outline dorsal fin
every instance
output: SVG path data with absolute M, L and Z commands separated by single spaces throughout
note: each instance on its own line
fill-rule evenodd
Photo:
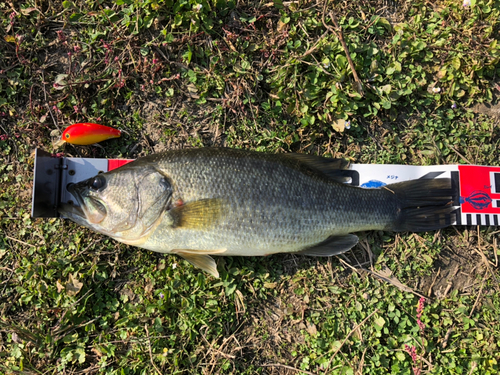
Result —
M 323 175 L 332 180 L 344 183 L 349 181 L 350 177 L 346 175 L 344 171 L 348 170 L 350 165 L 350 161 L 342 158 L 327 158 L 313 155 L 294 153 L 287 154 L 279 154 L 279 156 L 286 159 L 298 161 L 309 168 Z

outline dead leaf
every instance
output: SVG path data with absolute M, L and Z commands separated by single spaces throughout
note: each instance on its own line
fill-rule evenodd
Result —
M 238 298 L 235 299 L 235 302 L 237 307 L 237 311 L 242 314 L 244 314 L 246 311 L 244 300 L 244 297 L 241 291 L 237 290 L 235 290 L 235 293 Z
M 446 72 L 446 68 L 442 68 L 444 69 L 439 70 L 436 75 L 436 78 L 438 79 L 442 79 L 446 76 L 447 70 Z
M 66 79 L 68 76 L 68 74 L 58 74 L 60 75 L 56 76 L 53 86 L 54 89 L 59 90 L 63 90 L 64 88 L 67 84 Z
M 341 133 L 345 130 L 345 126 L 346 122 L 344 119 L 338 119 L 338 120 L 333 122 L 332 124 L 332 128 L 336 131 Z
M 235 52 L 237 52 L 237 50 L 230 40 L 228 38 L 224 38 L 224 40 L 232 51 Z
M 28 7 L 30 8 L 22 9 L 21 8 L 21 13 L 24 15 L 28 15 L 32 12 L 34 11 L 38 11 L 37 9 L 33 7 Z
M 63 285 L 60 282 L 60 280 L 57 280 L 56 283 L 57 292 L 60 293 L 61 293 L 61 291 L 65 289 Z
M 102 352 L 97 348 L 95 347 L 94 346 L 91 350 L 92 352 L 96 354 L 99 358 L 103 356 Z
M 314 336 L 318 334 L 317 329 L 315 325 L 316 324 L 310 323 L 309 322 L 306 329 L 308 333 L 312 336 Z
M 65 287 L 66 291 L 66 293 L 70 296 L 76 296 L 80 291 L 84 284 L 77 279 L 78 273 L 73 273 L 75 274 L 69 274 L 68 282 L 67 282 Z
M 198 90 L 196 86 L 193 84 L 191 83 L 187 85 L 187 87 L 188 91 L 194 93 L 198 92 Z
M 136 296 L 132 289 L 128 288 L 124 288 L 120 293 L 121 297 L 125 298 L 125 302 L 129 301 L 133 301 L 134 300 Z
M 61 135 L 61 134 L 60 130 L 56 129 L 55 129 L 51 131 L 50 134 L 51 137 L 60 137 Z
M 396 277 L 392 276 L 392 272 L 388 267 L 384 266 L 383 267 L 380 271 L 371 271 L 374 275 L 398 288 L 402 291 L 406 292 L 415 293 L 413 289 L 400 282 Z
M 278 32 L 282 32 L 282 30 L 286 28 L 287 24 L 288 23 L 285 23 L 280 20 L 278 20 L 278 23 L 277 28 Z
M 146 281 L 147 283 L 144 288 L 145 294 L 148 295 L 152 292 L 153 288 L 153 282 L 152 284 L 151 280 L 147 279 Z
M 20 339 L 16 332 L 12 332 L 12 341 L 14 341 L 16 343 L 22 343 L 22 339 Z

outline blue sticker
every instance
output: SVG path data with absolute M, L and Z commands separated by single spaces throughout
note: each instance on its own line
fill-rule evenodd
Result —
M 361 185 L 362 188 L 379 188 L 387 185 L 387 184 L 381 181 L 377 180 L 371 180 L 367 182 L 366 182 Z

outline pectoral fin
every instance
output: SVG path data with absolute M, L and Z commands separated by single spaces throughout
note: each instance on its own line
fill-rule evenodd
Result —
M 174 221 L 173 223 L 173 227 L 180 227 L 188 229 L 207 229 L 207 228 L 217 224 L 223 214 L 223 205 L 221 199 L 204 199 L 202 200 L 190 202 L 174 208 L 169 211 Z
M 349 250 L 357 244 L 359 240 L 358 236 L 351 234 L 346 235 L 330 237 L 326 240 L 312 247 L 299 251 L 298 254 L 312 256 L 325 257 L 337 255 L 341 254 Z
M 194 266 L 203 270 L 215 277 L 219 279 L 219 274 L 217 270 L 216 264 L 214 260 L 211 256 L 204 254 L 195 254 L 179 251 L 174 252 L 182 257 Z

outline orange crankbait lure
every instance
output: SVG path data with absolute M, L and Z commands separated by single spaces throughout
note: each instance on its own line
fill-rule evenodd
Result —
M 61 141 L 77 145 L 89 145 L 113 138 L 117 138 L 121 136 L 121 131 L 110 127 L 93 123 L 77 123 L 66 128 L 62 134 Z

